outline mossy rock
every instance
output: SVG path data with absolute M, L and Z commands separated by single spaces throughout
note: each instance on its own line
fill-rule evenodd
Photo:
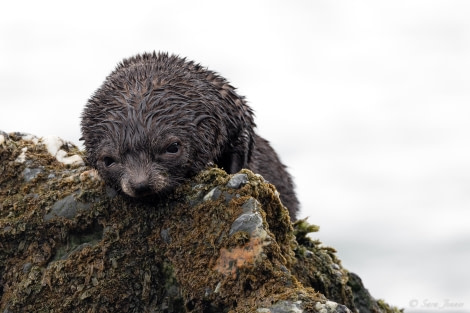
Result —
M 0 132 L 0 311 L 5 312 L 360 312 L 400 312 L 398 310 L 372 298 L 362 284 L 359 277 L 344 270 L 334 250 L 308 238 L 307 233 L 318 230 L 304 220 L 291 224 L 286 208 L 281 203 L 276 189 L 261 177 L 247 170 L 230 176 L 220 169 L 209 168 L 179 187 L 169 196 L 138 201 L 121 195 L 105 186 L 95 171 L 85 166 L 81 160 L 82 152 L 72 145 L 59 139 L 41 139 L 25 134 Z

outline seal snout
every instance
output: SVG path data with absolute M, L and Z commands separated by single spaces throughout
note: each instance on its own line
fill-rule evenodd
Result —
M 135 197 L 139 197 L 151 194 L 152 192 L 150 185 L 148 180 L 144 179 L 136 182 L 131 183 L 130 185 L 132 189 L 135 196 Z
M 150 185 L 149 178 L 147 174 L 143 169 L 140 170 L 134 169 L 127 171 L 127 175 L 124 175 L 121 180 L 121 185 L 123 192 L 132 197 L 139 197 L 148 195 L 152 193 L 152 189 Z
M 124 193 L 132 197 L 137 198 L 147 196 L 154 194 L 158 194 L 161 190 L 165 188 L 168 182 L 161 174 L 156 172 L 151 169 L 143 170 L 134 170 L 127 171 L 127 175 L 124 175 L 121 180 L 121 188 Z

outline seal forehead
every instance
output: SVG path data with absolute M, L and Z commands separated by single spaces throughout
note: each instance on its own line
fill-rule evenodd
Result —
M 201 66 L 196 64 L 191 61 L 187 62 L 184 58 L 180 58 L 174 55 L 170 56 L 164 52 L 157 54 L 147 54 L 139 55 L 123 60 L 108 77 L 106 82 L 111 89 L 115 89 L 125 93 L 133 93 L 137 92 L 143 94 L 167 85 L 175 86 L 182 84 L 193 88 L 197 87 L 191 81 L 204 79 L 207 74 Z
M 124 119 L 121 115 L 117 115 L 110 113 L 109 117 L 102 123 L 103 129 L 108 139 L 116 143 L 120 151 L 135 150 L 148 150 L 155 144 L 157 144 L 168 136 L 168 134 L 175 133 L 181 134 L 182 130 L 172 125 L 171 121 L 166 120 L 162 115 L 160 119 L 152 119 L 138 111 L 131 107 Z

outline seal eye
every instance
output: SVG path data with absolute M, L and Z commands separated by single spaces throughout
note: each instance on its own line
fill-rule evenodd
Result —
M 175 142 L 171 144 L 166 148 L 166 152 L 171 154 L 175 154 L 178 153 L 180 145 L 178 142 Z
M 114 164 L 115 162 L 115 160 L 111 157 L 105 157 L 104 156 L 103 161 L 106 167 L 108 167 Z

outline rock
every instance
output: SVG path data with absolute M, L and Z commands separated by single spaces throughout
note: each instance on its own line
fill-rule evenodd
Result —
M 261 232 L 265 233 L 263 226 L 263 220 L 261 215 L 259 211 L 257 202 L 254 198 L 250 198 L 240 207 L 243 209 L 243 213 L 234 221 L 230 229 L 229 234 L 230 235 L 241 231 L 249 234 L 252 236 Z
M 248 177 L 246 174 L 240 173 L 236 173 L 238 174 L 235 174 L 231 177 L 226 186 L 229 188 L 236 189 L 240 188 L 240 187 L 248 182 Z
M 28 182 L 32 180 L 38 176 L 42 171 L 42 169 L 40 168 L 25 168 L 22 173 L 22 175 L 25 181 Z
M 9 137 L 8 134 L 2 131 L 0 131 L 0 145 L 3 145 L 6 140 Z
M 46 146 L 48 152 L 53 156 L 60 162 L 64 164 L 71 165 L 78 165 L 76 166 L 84 165 L 83 159 L 79 155 L 73 154 L 68 156 L 68 151 L 70 147 L 74 147 L 71 143 L 67 142 L 56 136 L 49 136 L 41 138 L 41 142 Z
M 83 159 L 83 154 L 74 146 L 55 137 L 46 140 L 19 133 L 0 134 L 0 312 L 277 312 L 399 312 L 399 310 L 371 297 L 358 277 L 343 268 L 333 249 L 309 238 L 306 234 L 319 229 L 302 219 L 293 225 L 273 186 L 246 169 L 232 176 L 217 168 L 208 168 L 164 198 L 142 202 L 122 196 L 104 185 L 94 171 L 77 162 L 65 162 L 56 154 L 62 150 L 68 158 L 75 155 Z
M 71 194 L 53 204 L 52 208 L 51 208 L 49 213 L 45 214 L 44 221 L 48 221 L 54 218 L 59 217 L 63 217 L 69 219 L 73 219 L 77 214 L 80 211 L 86 210 L 90 208 L 91 204 L 86 202 L 85 203 L 76 201 L 75 194 Z

